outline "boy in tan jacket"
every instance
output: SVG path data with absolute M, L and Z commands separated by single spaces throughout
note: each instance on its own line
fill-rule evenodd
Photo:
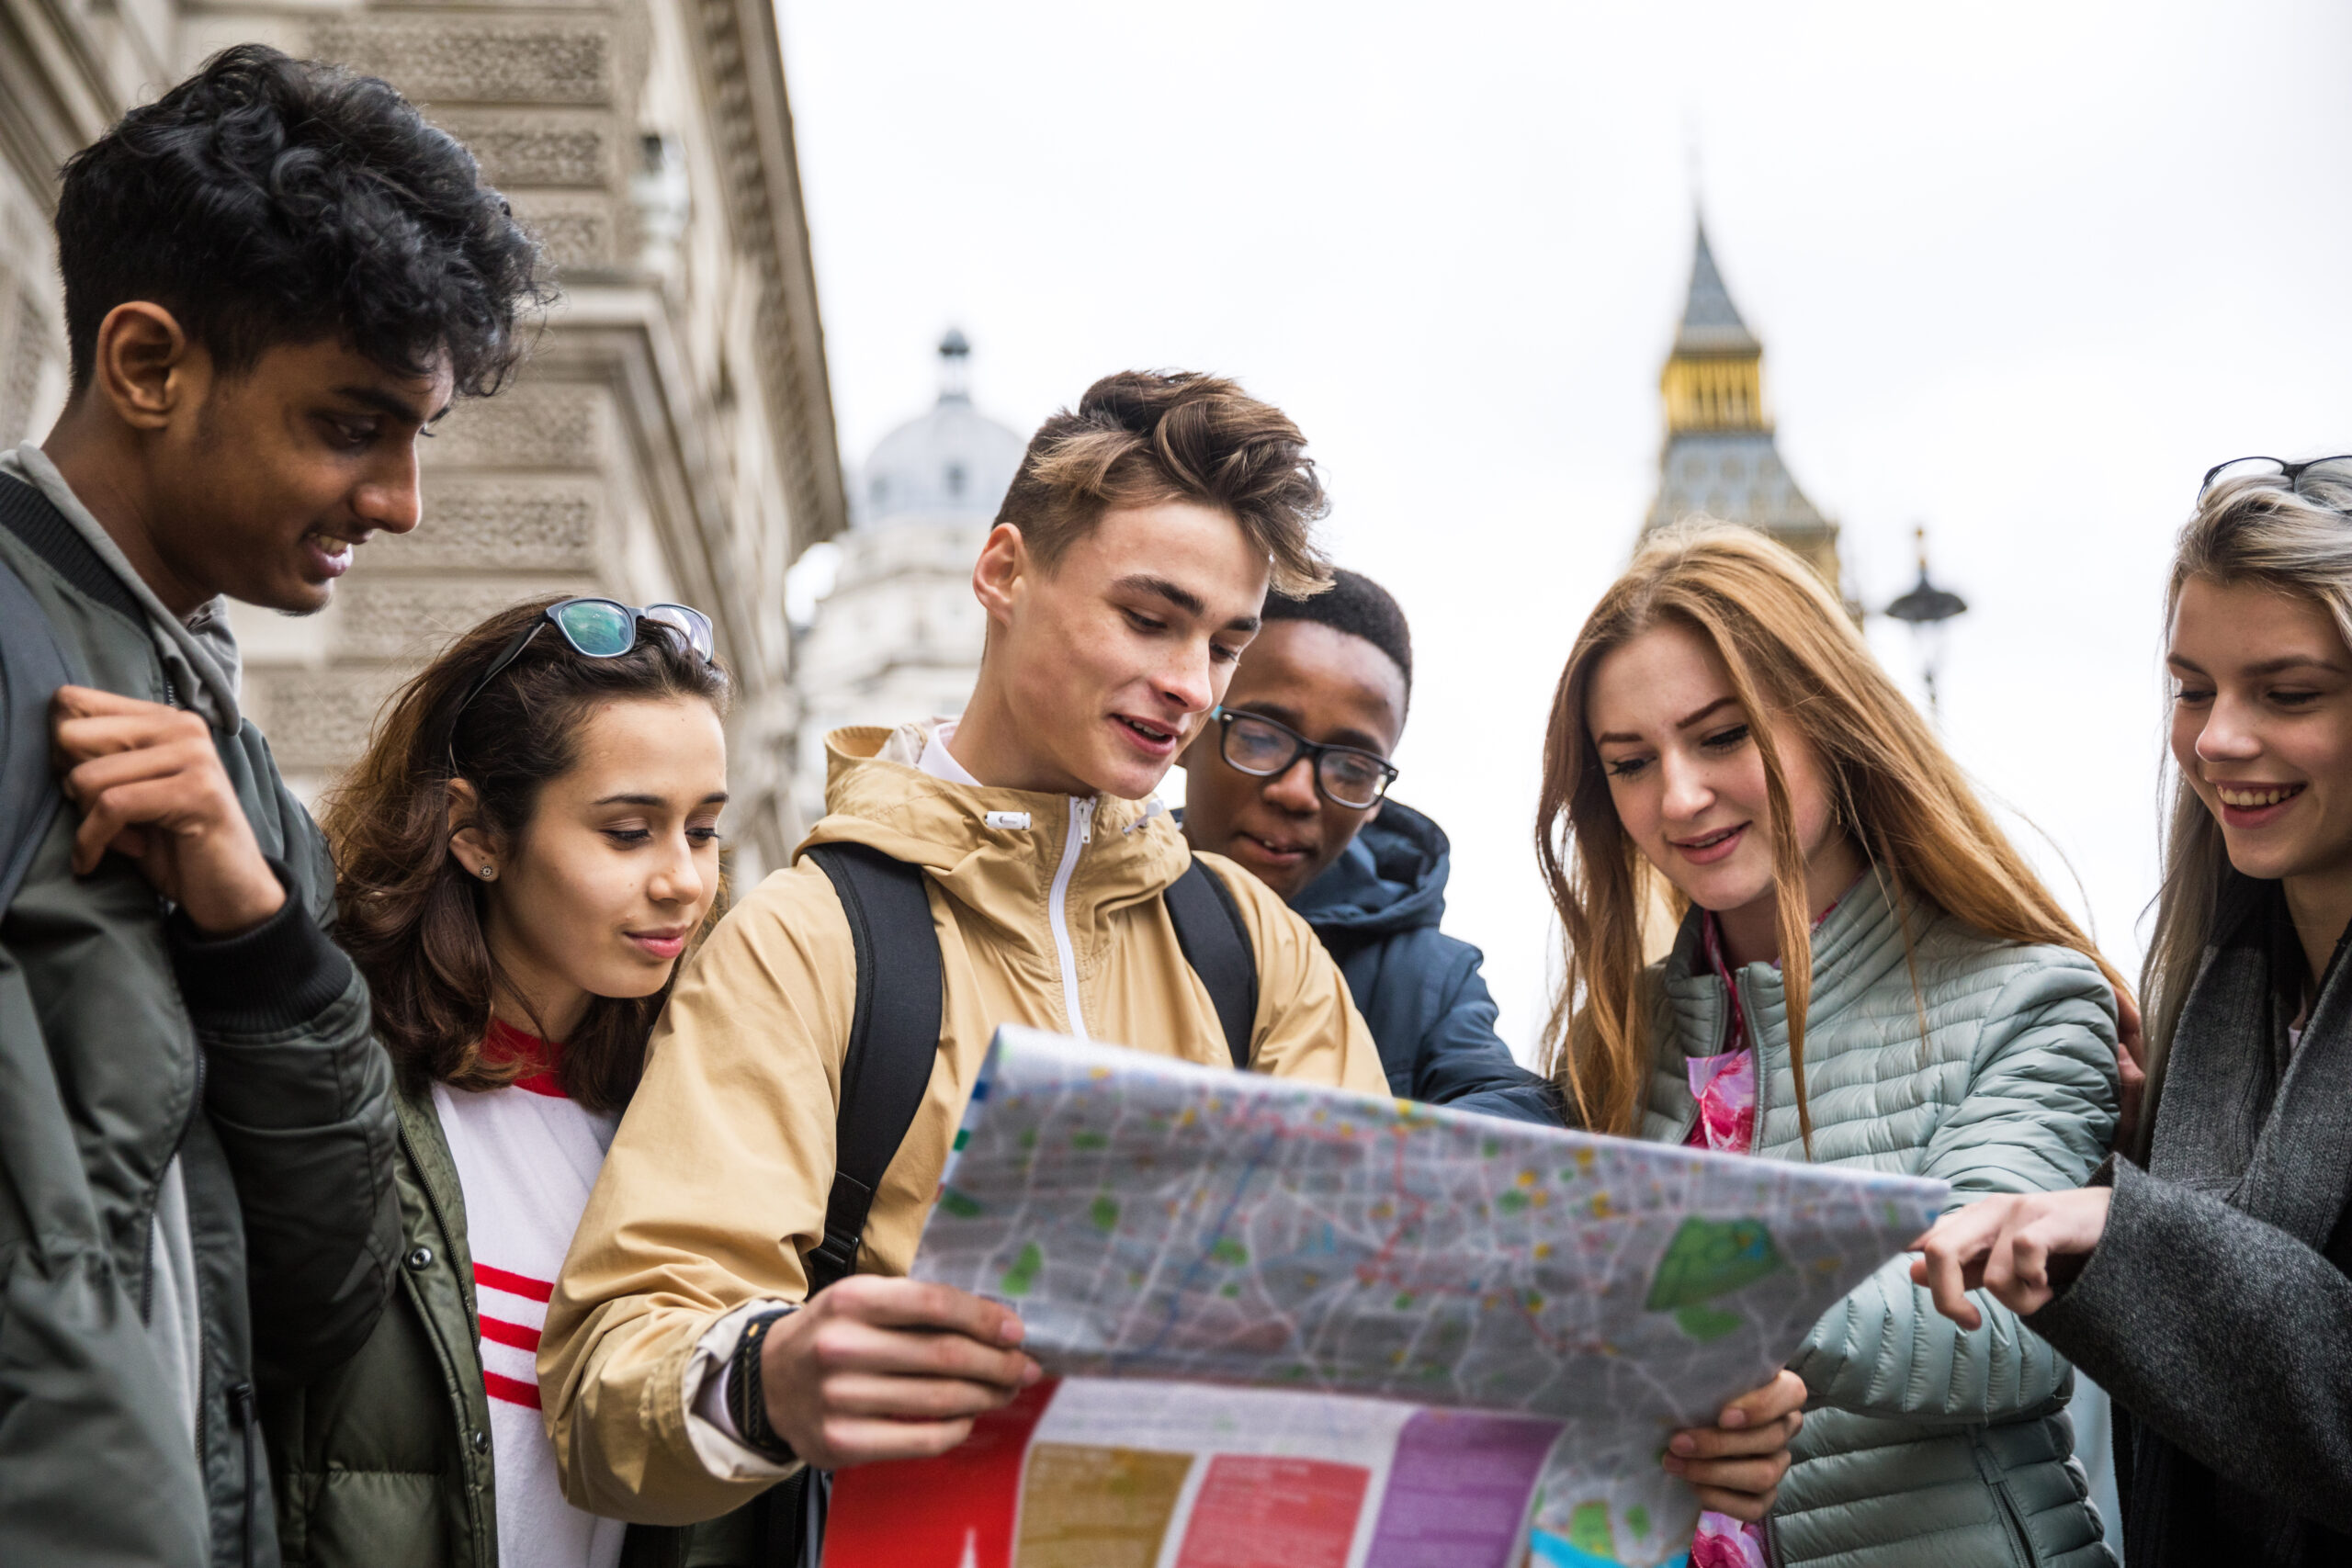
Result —
M 1269 589 L 1311 592 L 1329 580 L 1309 532 L 1327 504 L 1297 428 L 1277 410 L 1207 376 L 1127 373 L 1102 379 L 1034 437 L 973 572 L 989 631 L 974 696 L 961 721 L 831 737 L 827 814 L 804 845 L 857 842 L 923 869 L 943 964 L 942 1029 L 926 1095 L 875 1196 L 854 1276 L 809 1300 L 806 1257 L 821 1242 L 835 1166 L 836 1101 L 856 993 L 856 952 L 836 888 L 810 860 L 768 877 L 728 915 L 680 978 L 551 1302 L 538 1367 L 567 1493 L 581 1506 L 649 1522 L 688 1523 L 734 1508 L 805 1461 L 824 1469 L 943 1452 L 1037 1375 L 1012 1312 L 958 1291 L 904 1279 L 976 1073 L 999 1024 L 1027 1024 L 1213 1066 L 1232 1060 L 1209 993 L 1184 957 L 1161 894 L 1193 861 L 1181 830 L 1149 796 L 1223 694 Z M 1248 1049 L 1253 1070 L 1383 1094 L 1380 1060 L 1341 977 L 1311 931 L 1257 880 L 1216 857 L 1203 857 L 1233 897 L 1255 957 L 1259 994 Z M 736 1379 L 757 1380 L 757 1402 L 734 1399 Z

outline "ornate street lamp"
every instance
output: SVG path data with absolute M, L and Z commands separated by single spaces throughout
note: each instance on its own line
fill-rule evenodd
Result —
M 1928 570 L 1925 526 L 1915 527 L 1919 568 L 1918 581 L 1912 588 L 1891 602 L 1883 613 L 1910 626 L 1921 651 L 1923 677 L 1931 721 L 1938 717 L 1937 671 L 1941 658 L 1948 623 L 1968 610 L 1962 598 L 1931 582 Z

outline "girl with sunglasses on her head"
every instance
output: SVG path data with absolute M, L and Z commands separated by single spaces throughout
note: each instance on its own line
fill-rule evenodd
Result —
M 1992 1201 L 1949 1215 L 1926 1235 L 1916 1275 L 1956 1322 L 1973 1323 L 1987 1293 L 2088 1370 L 2114 1397 L 2128 1560 L 2136 1567 L 2296 1568 L 2352 1562 L 2352 981 L 2344 954 L 2352 916 L 2352 456 L 2297 464 L 2246 458 L 2213 470 L 2177 547 L 2166 600 L 2175 785 L 2153 942 L 2145 964 L 2150 1066 L 2143 1137 L 2079 1190 Z
M 1956 1199 L 2074 1186 L 2099 1163 L 2117 1124 L 2119 980 L 2000 832 L 1917 713 L 1876 664 L 1841 605 L 1796 556 L 1751 531 L 1715 525 L 1657 536 L 1600 602 L 1578 636 L 1558 685 L 1546 745 L 1537 850 L 1566 936 L 1566 979 L 1548 1031 L 1552 1064 L 1573 1119 L 1591 1130 L 1741 1154 L 1949 1179 Z M 2071 1454 L 2069 1366 L 2007 1316 L 1966 1334 L 1939 1318 L 1896 1258 L 1824 1316 L 1790 1364 L 1811 1400 L 1765 1526 L 1702 1514 L 1692 1567 L 1964 1568 L 2112 1563 Z M 1660 896 L 1687 913 L 1668 957 L 1644 964 L 1643 919 Z
M 329 1568 L 396 1562 L 443 1568 L 608 1568 L 657 1543 L 566 1505 L 541 1419 L 534 1354 L 546 1303 L 683 952 L 707 925 L 719 897 L 718 818 L 726 798 L 725 672 L 712 661 L 709 622 L 684 607 L 574 600 L 517 605 L 466 633 L 398 693 L 358 763 L 327 802 L 323 826 L 338 859 L 339 940 L 368 979 L 377 1031 L 398 1070 L 402 1265 L 396 1296 L 358 1356 L 308 1385 L 264 1394 L 286 1562 Z

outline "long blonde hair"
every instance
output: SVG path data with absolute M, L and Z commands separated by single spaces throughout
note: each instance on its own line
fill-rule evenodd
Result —
M 1804 1068 L 1804 1025 L 1813 977 L 1805 866 L 1775 724 L 1791 725 L 1822 760 L 1837 823 L 1854 838 L 1899 912 L 1915 891 L 1982 934 L 1998 940 L 2067 947 L 2091 957 L 2121 996 L 2125 986 L 2004 836 L 1914 707 L 1874 660 L 1851 620 L 1817 576 L 1793 553 L 1747 528 L 1703 523 L 1655 535 L 1588 618 L 1570 652 L 1552 705 L 1535 838 L 1540 863 L 1564 931 L 1564 970 L 1545 1033 L 1546 1065 L 1587 1128 L 1625 1135 L 1636 1132 L 1652 1057 L 1655 987 L 1645 980 L 1640 920 L 1657 877 L 1621 824 L 1587 719 L 1589 682 L 1605 655 L 1662 623 L 1688 627 L 1720 656 L 1763 763 L 1776 882 L 1776 912 L 1801 1135 L 1810 1155 L 1813 1131 Z
M 2254 583 L 2320 604 L 2352 648 L 2352 461 L 2320 464 L 2290 481 L 2283 473 L 2226 479 L 2207 490 L 2179 536 L 2165 598 L 2167 637 L 2186 583 L 2199 576 L 2222 584 Z M 2184 1004 L 2214 932 L 2218 898 L 2229 861 L 2221 828 L 2176 765 L 2172 773 L 2173 796 L 2162 839 L 2163 872 L 2152 936 L 2141 973 L 2147 1004 L 2145 1100 L 2134 1156 L 2144 1159 L 2155 1120 L 2165 1069 Z

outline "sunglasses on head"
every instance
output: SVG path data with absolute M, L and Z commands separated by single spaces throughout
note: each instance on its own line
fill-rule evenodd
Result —
M 639 623 L 649 624 L 707 664 L 715 659 L 715 633 L 709 617 L 691 607 L 668 602 L 637 608 L 601 596 L 567 599 L 549 605 L 505 647 L 466 692 L 449 719 L 451 770 L 455 774 L 454 737 L 458 719 L 489 684 L 518 658 L 540 630 L 551 624 L 574 651 L 585 658 L 606 659 L 624 657 L 637 646 Z
M 2337 462 L 2352 462 L 2352 453 L 2291 463 L 2268 456 L 2255 456 L 2231 459 L 2215 465 L 2206 471 L 2198 492 L 2200 499 L 2221 478 L 2238 479 L 2269 475 L 2275 472 L 2292 490 L 2296 489 L 2302 475 L 2312 468 Z

